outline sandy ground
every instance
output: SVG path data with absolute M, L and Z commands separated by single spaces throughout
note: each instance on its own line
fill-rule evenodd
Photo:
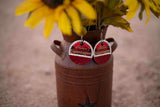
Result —
M 17 17 L 14 16 L 14 8 L 23 0 L 0 0 L 0 107 L 57 107 L 56 93 L 55 76 L 54 60 L 55 54 L 50 50 L 50 45 L 54 39 L 63 40 L 60 32 L 56 27 L 54 30 L 50 38 L 46 40 L 43 36 L 43 24 L 32 30 L 28 28 L 24 28 L 23 24 L 26 18 L 26 15 L 21 16 Z M 151 16 L 151 20 L 147 26 L 144 25 L 145 21 L 140 22 L 137 17 L 133 19 L 129 22 L 131 22 L 134 33 L 130 33 L 126 31 L 122 30 L 118 28 L 110 27 L 107 33 L 106 37 L 114 37 L 117 41 L 119 45 L 117 50 L 114 53 L 114 65 L 113 88 L 113 98 L 112 102 L 114 107 L 160 107 L 160 20 L 155 18 L 154 16 Z

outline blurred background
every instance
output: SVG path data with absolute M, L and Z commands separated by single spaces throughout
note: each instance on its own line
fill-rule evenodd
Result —
M 24 27 L 24 22 L 28 15 L 24 15 L 16 17 L 14 14 L 15 8 L 24 0 L 0 0 L 0 107 L 57 107 L 56 91 L 54 62 L 55 54 L 51 51 L 50 46 L 53 40 L 63 40 L 61 33 L 56 26 L 48 40 L 43 37 L 43 27 L 44 23 L 32 30 L 29 28 Z M 145 26 L 146 17 L 144 13 L 144 20 L 140 21 L 137 16 L 131 20 L 130 19 L 132 29 L 135 31 L 132 33 L 110 26 L 107 32 L 106 37 L 114 37 L 118 43 L 118 47 L 114 54 L 114 65 L 113 88 L 113 97 L 112 99 L 113 107 L 160 107 L 160 19 L 156 19 L 153 15 L 151 15 L 150 22 Z

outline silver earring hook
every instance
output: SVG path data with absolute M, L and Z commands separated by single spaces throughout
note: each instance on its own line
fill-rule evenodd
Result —
M 83 37 L 85 37 L 81 35 L 81 40 L 84 41 Z
M 103 33 L 101 32 L 100 40 L 103 40 Z
M 83 36 L 81 34 L 81 40 L 83 40 Z
M 83 45 L 84 39 L 83 41 L 83 36 L 81 34 L 81 46 Z
M 104 38 L 103 35 L 104 37 L 104 32 L 102 28 L 101 33 L 100 39 L 102 43 Z

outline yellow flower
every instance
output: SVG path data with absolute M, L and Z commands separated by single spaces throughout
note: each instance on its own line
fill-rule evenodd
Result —
M 90 19 L 96 19 L 96 13 L 93 8 L 89 3 L 84 0 L 26 0 L 16 8 L 15 14 L 18 15 L 24 14 L 30 12 L 32 12 L 31 13 L 30 17 L 26 20 L 25 25 L 25 26 L 29 26 L 32 28 L 33 28 L 40 24 L 40 22 L 44 19 L 45 19 L 44 34 L 46 38 L 49 36 L 53 28 L 55 22 L 57 23 L 63 34 L 70 35 L 72 34 L 72 28 L 77 34 L 81 35 L 82 33 L 82 29 L 81 18 L 79 14 L 79 12 L 86 17 Z
M 142 7 L 143 5 L 146 12 L 147 16 L 147 18 L 146 25 L 149 21 L 150 17 L 150 9 L 151 9 L 159 15 L 156 16 L 159 16 L 160 14 L 160 0 L 126 0 L 125 4 L 128 6 L 129 10 L 127 14 L 127 20 L 128 20 L 134 17 L 136 13 L 139 8 L 139 3 L 141 3 Z
M 150 16 L 150 5 L 148 0 L 142 0 L 142 2 L 143 2 L 145 6 L 145 10 L 147 15 L 147 19 L 146 24 L 149 22 Z
M 153 12 L 154 10 L 154 14 L 158 17 L 160 16 L 160 0 L 150 0 L 150 6 L 152 10 Z
M 139 7 L 139 5 L 138 1 L 134 0 L 126 0 L 126 5 L 128 6 L 129 10 L 127 14 L 127 20 L 129 20 L 134 17 Z

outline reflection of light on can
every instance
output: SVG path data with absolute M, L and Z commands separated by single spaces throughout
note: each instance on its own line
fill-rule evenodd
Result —
M 94 50 L 94 59 L 97 64 L 103 64 L 107 62 L 111 56 L 111 47 L 109 43 L 105 40 L 102 40 L 100 41 L 95 45 Z
M 70 45 L 69 50 L 69 56 L 72 61 L 77 64 L 84 65 L 82 64 L 87 64 L 92 58 L 93 54 L 93 50 L 91 46 L 87 41 L 82 40 L 78 40 L 74 42 Z

